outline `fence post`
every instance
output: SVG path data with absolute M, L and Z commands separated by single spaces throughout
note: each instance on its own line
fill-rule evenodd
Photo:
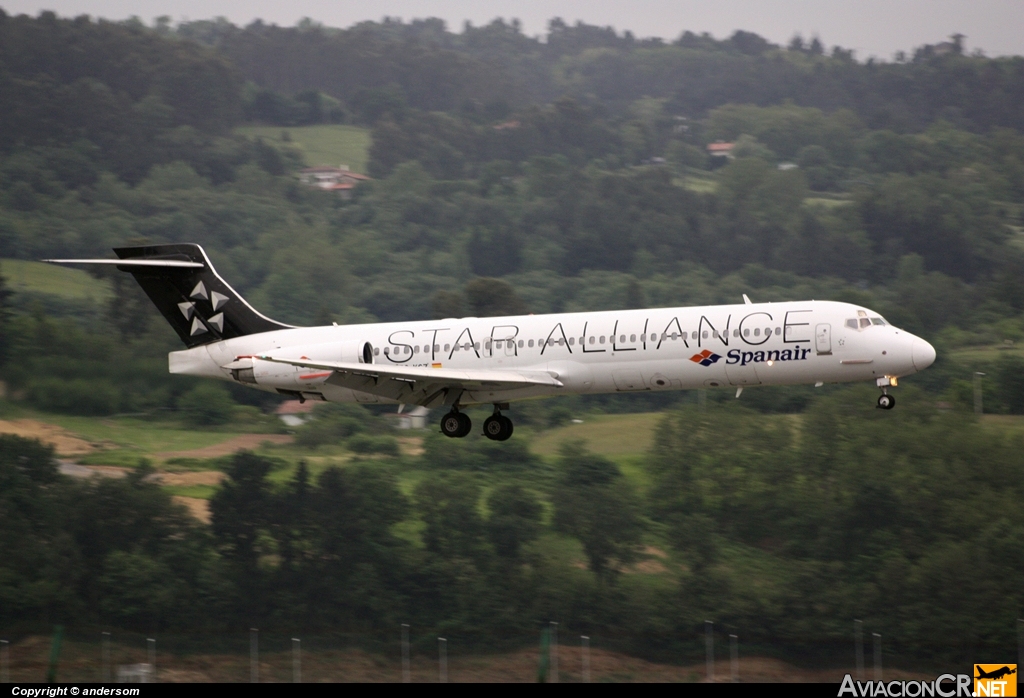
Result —
M 446 638 L 439 637 L 439 679 L 441 683 L 447 683 L 448 678 L 447 671 L 447 642 Z
M 713 622 L 706 619 L 705 624 L 706 665 L 706 677 L 708 681 L 714 681 L 715 677 L 714 656 L 714 647 Z
M 881 635 L 877 633 L 872 633 L 874 644 L 874 681 L 883 681 Z
M 155 683 L 156 680 L 156 642 L 155 638 L 147 638 L 148 654 L 150 669 L 150 675 Z
M 401 626 L 401 651 L 402 683 L 410 683 L 411 679 L 410 672 L 409 624 L 402 623 Z
M 590 682 L 590 673 L 589 636 L 581 635 L 581 670 L 582 680 L 585 684 Z
M 107 631 L 103 631 L 101 641 L 101 680 L 104 682 L 111 682 L 110 659 L 110 645 L 111 633 Z
M 738 647 L 738 636 L 734 634 L 730 634 L 730 664 L 731 682 L 735 683 L 739 681 Z
M 558 622 L 550 621 L 550 643 L 549 647 L 550 655 L 550 679 L 552 683 L 559 683 L 558 648 Z
M 259 683 L 258 645 L 258 628 L 250 628 L 250 683 Z
M 863 636 L 863 622 L 860 620 L 854 620 L 855 630 L 855 657 L 857 680 L 863 681 L 864 677 L 864 659 Z

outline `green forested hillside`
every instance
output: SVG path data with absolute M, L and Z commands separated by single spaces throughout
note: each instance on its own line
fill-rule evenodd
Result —
M 371 634 L 406 621 L 494 646 L 496 637 L 533 637 L 537 619 L 561 618 L 651 656 L 684 657 L 682 642 L 712 617 L 763 647 L 810 657 L 848 646 L 849 621 L 856 616 L 891 639 L 904 662 L 963 661 L 1006 647 L 1020 608 L 1019 428 L 971 417 L 975 371 L 989 413 L 1024 415 L 1024 134 L 1024 62 L 926 46 L 891 62 L 860 62 L 849 51 L 796 40 L 784 48 L 742 31 L 723 41 L 687 33 L 671 44 L 554 20 L 543 42 L 502 21 L 453 34 L 436 21 L 366 23 L 347 29 L 194 22 L 174 26 L 0 14 L 0 379 L 12 408 L 81 415 L 230 415 L 233 401 L 268 410 L 277 398 L 167 375 L 165 354 L 179 342 L 130 280 L 114 272 L 64 277 L 31 263 L 46 257 L 103 256 L 124 243 L 190 241 L 204 245 L 221 274 L 262 312 L 298 324 L 635 307 L 802 298 L 847 300 L 868 306 L 937 345 L 939 361 L 907 382 L 896 413 L 874 411 L 871 387 L 750 389 L 739 400 L 712 391 L 705 412 L 691 411 L 692 395 L 594 397 L 517 406 L 522 431 L 505 446 L 426 438 L 423 455 L 400 455 L 396 441 L 367 427 L 363 408 L 328 410 L 298 434 L 294 452 L 311 456 L 326 445 L 369 460 L 308 476 L 250 454 L 229 465 L 227 483 L 211 495 L 212 528 L 192 524 L 145 475 L 76 485 L 55 474 L 46 452 L 11 438 L 0 443 L 2 545 L 0 622 L 27 627 L 43 618 L 137 628 L 330 627 Z M 589 413 L 666 411 L 649 448 L 617 449 Z M 372 175 L 346 198 L 299 184 L 296 171 L 321 153 Z M 574 429 L 613 460 L 563 443 Z M 709 158 L 708 144 L 733 141 L 732 159 Z M 580 414 L 588 419 L 554 436 L 544 431 Z M 651 417 L 624 421 L 649 435 Z

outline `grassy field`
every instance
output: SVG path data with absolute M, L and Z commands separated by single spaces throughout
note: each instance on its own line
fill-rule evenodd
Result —
M 657 426 L 662 416 L 658 413 L 640 413 L 638 414 L 592 415 L 584 418 L 583 422 L 544 432 L 535 437 L 530 444 L 531 451 L 545 457 L 556 456 L 562 443 L 573 440 L 582 440 L 591 451 L 611 457 L 632 456 L 641 455 L 649 449 Z
M 282 139 L 285 133 L 291 138 L 290 144 L 301 151 L 308 166 L 326 165 L 335 166 L 342 164 L 348 165 L 355 172 L 365 173 L 371 137 L 368 129 L 345 125 L 318 125 L 312 126 L 282 128 L 282 127 L 248 126 L 236 128 L 236 133 L 250 137 L 259 137 L 280 146 L 288 144 Z
M 104 303 L 110 299 L 112 292 L 108 282 L 94 278 L 81 269 L 64 267 L 38 262 L 9 259 L 0 259 L 0 272 L 5 278 L 10 289 L 16 292 L 44 293 L 69 299 L 90 301 L 98 305 Z

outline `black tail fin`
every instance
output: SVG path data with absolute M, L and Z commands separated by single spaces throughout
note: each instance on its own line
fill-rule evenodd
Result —
M 202 247 L 196 244 L 178 243 L 119 248 L 113 250 L 119 259 L 157 262 L 153 266 L 125 265 L 117 268 L 129 271 L 189 348 L 216 341 L 292 327 L 268 318 L 256 311 L 225 281 L 218 275 Z M 199 267 L 160 266 L 159 261 L 176 262 L 190 262 L 203 265 Z
M 92 264 L 115 265 L 120 271 L 129 271 L 189 348 L 216 341 L 293 327 L 269 319 L 255 310 L 217 274 L 205 252 L 198 244 L 179 243 L 119 248 L 113 249 L 119 259 L 43 260 L 48 262 L 62 264 Z

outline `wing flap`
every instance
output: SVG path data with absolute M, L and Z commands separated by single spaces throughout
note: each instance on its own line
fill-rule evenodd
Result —
M 563 387 L 563 383 L 550 373 L 541 371 L 508 371 L 407 367 L 283 358 L 268 356 L 257 356 L 262 360 L 305 368 L 332 372 L 326 383 L 395 400 L 432 407 L 441 404 L 450 392 L 486 390 L 493 392 L 520 389 L 533 386 Z

